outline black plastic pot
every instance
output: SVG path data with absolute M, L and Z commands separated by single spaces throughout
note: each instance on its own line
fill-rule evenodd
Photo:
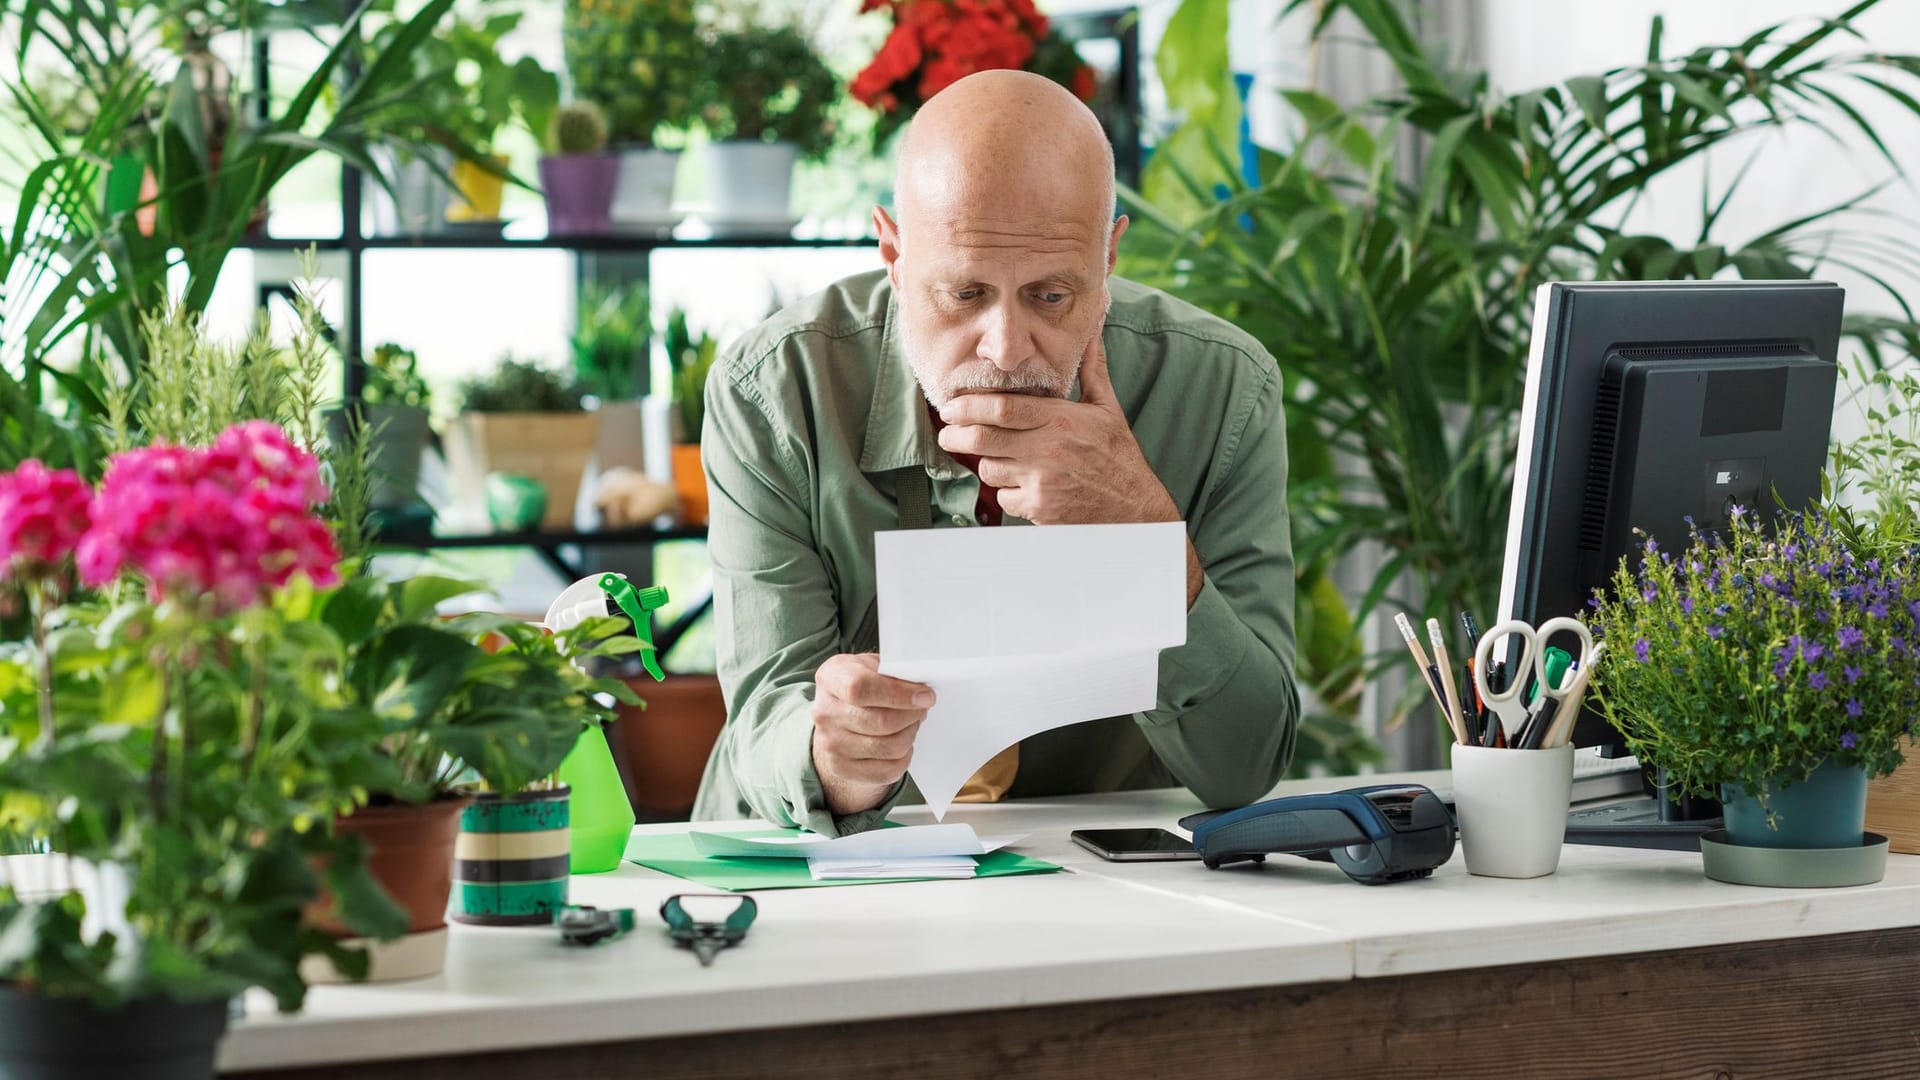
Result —
M 117 1010 L 100 1010 L 86 1001 L 48 997 L 0 984 L 0 1080 L 210 1080 L 214 1075 L 216 1049 L 229 1020 L 226 1001 L 186 1004 L 160 999 L 136 1002 Z

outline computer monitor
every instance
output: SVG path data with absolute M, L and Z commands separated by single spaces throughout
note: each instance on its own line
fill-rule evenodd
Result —
M 1732 507 L 1804 506 L 1818 497 L 1833 413 L 1844 290 L 1829 282 L 1700 282 L 1545 284 L 1537 291 L 1498 615 L 1537 623 L 1556 616 L 1586 614 L 1589 599 L 1637 543 L 1636 528 L 1674 551 L 1687 542 L 1689 516 L 1704 530 L 1725 527 Z M 1619 737 L 1595 709 L 1586 708 L 1574 729 L 1574 742 L 1614 756 L 1624 748 Z

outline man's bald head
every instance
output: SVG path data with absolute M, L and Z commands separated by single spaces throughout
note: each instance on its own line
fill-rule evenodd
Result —
M 1023 71 L 990 70 L 965 77 L 933 97 L 916 114 L 903 136 L 897 166 L 895 207 L 901 229 L 909 233 L 919 223 L 957 225 L 972 217 L 1043 216 L 1062 222 L 1084 223 L 1104 233 L 1111 224 L 1114 206 L 1114 161 L 1111 147 L 1094 114 L 1074 95 L 1050 79 Z
M 1066 90 L 1045 78 L 1017 71 L 997 70 L 969 75 L 935 96 L 917 112 L 901 145 L 896 190 L 897 221 L 877 207 L 873 218 L 899 310 L 899 338 L 919 384 L 934 405 L 969 392 L 1015 392 L 1070 397 L 1081 361 L 1102 329 L 1110 297 L 1106 284 L 1126 218 L 1115 220 L 1112 149 L 1093 114 Z

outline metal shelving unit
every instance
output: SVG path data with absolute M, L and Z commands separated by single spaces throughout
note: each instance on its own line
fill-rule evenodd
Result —
M 664 232 L 613 231 L 608 233 L 520 238 L 453 226 L 445 231 L 393 236 L 366 235 L 362 229 L 364 180 L 360 170 L 343 164 L 339 194 L 342 226 L 339 237 L 249 237 L 237 246 L 244 250 L 287 254 L 310 249 L 342 257 L 343 316 L 338 341 L 344 358 L 344 398 L 356 401 L 364 388 L 363 339 L 363 261 L 368 252 L 413 250 L 569 251 L 581 254 L 575 269 L 577 281 L 626 282 L 647 279 L 651 253 L 662 249 L 719 250 L 850 248 L 875 244 L 873 237 L 797 238 L 789 233 L 736 233 L 700 238 L 676 238 Z M 1116 43 L 1119 62 L 1114 76 L 1112 107 L 1102 114 L 1102 123 L 1116 147 L 1116 166 L 1122 180 L 1137 184 L 1142 159 L 1140 143 L 1140 80 L 1137 18 L 1130 9 L 1078 14 L 1055 19 L 1059 29 L 1074 40 L 1110 39 Z M 583 569 L 563 548 L 625 544 L 644 550 L 644 562 L 651 567 L 654 544 L 676 540 L 704 539 L 704 526 L 447 535 L 411 533 L 391 537 L 395 547 L 421 549 L 520 547 L 533 549 L 564 576 L 578 577 Z M 655 638 L 662 653 L 712 605 L 710 590 Z M 290 296 L 290 282 L 256 282 L 256 303 L 265 308 L 275 296 Z M 266 87 L 271 79 L 268 52 L 264 42 L 254 53 L 255 86 Z M 258 108 L 268 108 L 265 94 L 258 97 Z

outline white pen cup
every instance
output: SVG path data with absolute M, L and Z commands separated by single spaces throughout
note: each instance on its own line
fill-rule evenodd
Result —
M 1573 748 L 1569 743 L 1549 749 L 1489 748 L 1455 744 L 1452 748 L 1454 806 L 1467 870 L 1473 875 L 1508 878 L 1534 878 L 1555 873 L 1563 845 L 1573 772 Z

